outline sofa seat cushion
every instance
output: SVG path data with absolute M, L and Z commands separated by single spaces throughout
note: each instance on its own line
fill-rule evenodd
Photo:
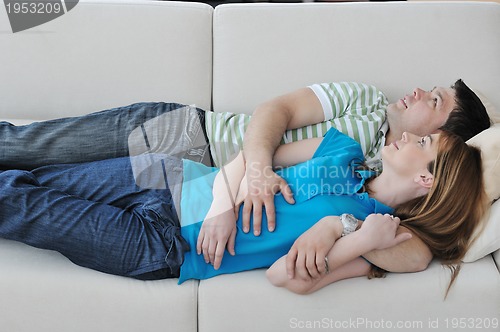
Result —
M 281 288 L 275 288 L 267 280 L 263 269 L 231 275 L 220 276 L 216 278 L 201 281 L 199 288 L 199 323 L 203 328 L 203 332 L 233 332 L 236 324 L 239 332 L 305 330 L 373 331 L 377 329 L 384 330 L 381 324 L 392 324 L 390 329 L 404 330 L 396 327 L 398 323 L 409 324 L 404 326 L 405 331 L 433 330 L 428 326 L 438 321 L 439 330 L 445 330 L 445 319 L 449 322 L 454 317 L 493 319 L 497 317 L 500 304 L 500 276 L 490 254 L 485 258 L 470 264 L 464 264 L 460 273 L 446 300 L 443 298 L 450 279 L 450 271 L 434 261 L 424 272 L 402 274 L 390 273 L 386 278 L 369 280 L 363 277 L 344 280 L 330 285 L 319 291 L 307 296 L 297 295 Z M 307 327 L 317 323 L 316 329 Z M 371 308 L 361 312 L 359 308 Z M 492 332 L 496 329 L 484 329 Z M 482 276 L 479 283 L 477 276 Z
M 127 332 L 148 331 L 197 331 L 197 294 L 198 282 L 191 281 L 179 286 L 176 279 L 155 281 L 142 281 L 109 275 L 77 266 L 57 252 L 37 249 L 20 243 L 0 239 L 0 293 L 2 297 L 0 304 L 1 331 L 29 332 L 80 331 L 106 332 L 113 331 Z

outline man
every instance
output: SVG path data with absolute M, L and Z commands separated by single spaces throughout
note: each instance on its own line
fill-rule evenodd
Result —
M 245 136 L 244 147 L 249 194 L 244 203 L 244 229 L 249 230 L 250 213 L 253 209 L 253 231 L 257 236 L 261 231 L 260 227 L 263 207 L 267 216 L 269 232 L 275 228 L 273 195 L 280 190 L 289 203 L 293 203 L 293 196 L 286 182 L 272 171 L 273 155 L 285 130 L 301 127 L 331 119 L 337 115 L 356 110 L 355 120 L 350 122 L 348 128 L 337 128 L 352 136 L 368 148 L 363 149 L 370 163 L 377 158 L 381 147 L 391 144 L 406 131 L 423 136 L 443 130 L 452 131 L 466 140 L 490 126 L 490 121 L 485 109 L 478 97 L 459 79 L 451 88 L 436 87 L 429 91 L 417 89 L 394 103 L 386 105 L 384 100 L 367 98 L 366 95 L 379 95 L 371 93 L 372 87 L 341 83 L 314 85 L 277 98 L 261 105 L 255 111 Z M 392 248 L 367 254 L 365 258 L 375 265 L 388 271 L 397 272 L 419 271 L 425 269 L 432 258 L 431 253 L 421 240 L 413 235 L 412 239 Z M 300 247 L 294 245 L 291 250 L 293 259 L 287 262 L 287 270 L 293 277 L 296 263 L 297 271 L 303 276 L 309 275 L 304 261 L 295 261 L 299 251 L 322 250 L 316 245 L 307 244 Z M 372 120 L 381 116 L 380 109 L 385 109 L 387 117 L 375 131 L 360 120 L 364 116 Z M 410 232 L 401 226 L 399 232 Z

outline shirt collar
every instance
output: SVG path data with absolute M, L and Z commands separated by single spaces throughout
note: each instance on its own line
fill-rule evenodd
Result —
M 384 121 L 378 132 L 379 138 L 381 141 L 380 147 L 381 145 L 381 147 L 385 146 L 386 138 L 387 133 L 389 129 L 389 125 L 387 120 L 385 121 Z

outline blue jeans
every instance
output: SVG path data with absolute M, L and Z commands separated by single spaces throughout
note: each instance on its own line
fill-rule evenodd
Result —
M 18 127 L 4 121 L 0 125 L 0 170 L 0 197 L 0 237 L 23 242 L 36 247 L 59 251 L 77 264 L 108 273 L 145 279 L 177 277 L 187 245 L 180 235 L 175 196 L 179 196 L 171 182 L 178 178 L 180 157 L 210 164 L 208 144 L 204 130 L 204 111 L 171 103 L 140 103 L 78 117 L 58 119 Z M 150 156 L 160 154 L 177 156 L 161 158 L 162 162 L 151 163 Z M 124 156 L 149 155 L 129 158 Z M 136 165 L 146 165 L 144 170 Z M 163 178 L 167 172 L 170 179 Z
M 134 176 L 130 159 L 127 157 L 80 164 L 64 164 L 40 167 L 31 171 L 23 170 L 12 170 L 0 171 L 0 237 L 21 242 L 40 248 L 58 251 L 79 265 L 107 273 L 143 279 L 154 279 L 178 277 L 184 252 L 190 248 L 180 234 L 180 227 L 169 185 L 163 175 L 166 170 L 174 179 L 182 174 L 182 160 L 166 156 L 151 166 L 148 172 Z M 150 189 L 137 186 L 138 177 L 147 176 L 149 181 L 164 182 L 164 189 Z M 147 155 L 133 158 L 149 158 Z
M 64 163 L 78 163 L 122 157 L 130 154 L 130 148 L 134 149 L 134 154 L 149 153 L 160 153 L 178 156 L 211 165 L 208 143 L 204 129 L 204 111 L 177 103 L 139 103 L 94 113 L 79 117 L 65 118 L 35 123 L 25 126 L 15 126 L 6 122 L 0 122 L 0 169 L 33 169 L 40 166 Z M 141 133 L 141 137 L 132 142 L 131 135 L 135 131 Z M 147 147 L 137 147 L 140 138 L 142 143 L 146 143 Z M 135 143 L 136 149 L 130 143 Z

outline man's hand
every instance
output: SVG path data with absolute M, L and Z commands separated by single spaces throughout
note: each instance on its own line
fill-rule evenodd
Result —
M 250 229 L 250 217 L 253 210 L 253 228 L 255 237 L 260 235 L 261 231 L 263 207 L 265 209 L 267 218 L 268 228 L 270 232 L 274 231 L 276 224 L 274 199 L 274 195 L 279 192 L 283 195 L 286 201 L 291 204 L 294 204 L 293 193 L 285 180 L 274 172 L 270 167 L 259 167 L 259 165 L 247 165 L 247 173 L 246 173 L 248 193 L 244 201 L 243 214 L 243 230 L 246 234 Z
M 365 234 L 366 241 L 369 241 L 373 250 L 378 250 L 392 247 L 413 237 L 410 233 L 405 233 L 397 234 L 398 227 L 400 223 L 400 219 L 398 217 L 394 217 L 388 214 L 383 215 L 379 214 L 371 214 L 366 218 L 359 231 Z
M 322 219 L 307 231 L 300 236 L 295 242 L 286 257 L 286 268 L 289 279 L 295 278 L 295 273 L 299 274 L 299 278 L 306 281 L 319 278 L 326 270 L 325 258 L 328 253 L 335 243 L 337 238 L 342 234 L 342 227 L 338 217 L 330 216 Z
M 197 251 L 198 255 L 203 254 L 206 263 L 212 264 L 216 270 L 220 267 L 226 247 L 229 253 L 234 256 L 235 252 L 236 222 L 236 218 L 233 209 L 206 219 L 205 219 L 202 225 L 197 242 Z

